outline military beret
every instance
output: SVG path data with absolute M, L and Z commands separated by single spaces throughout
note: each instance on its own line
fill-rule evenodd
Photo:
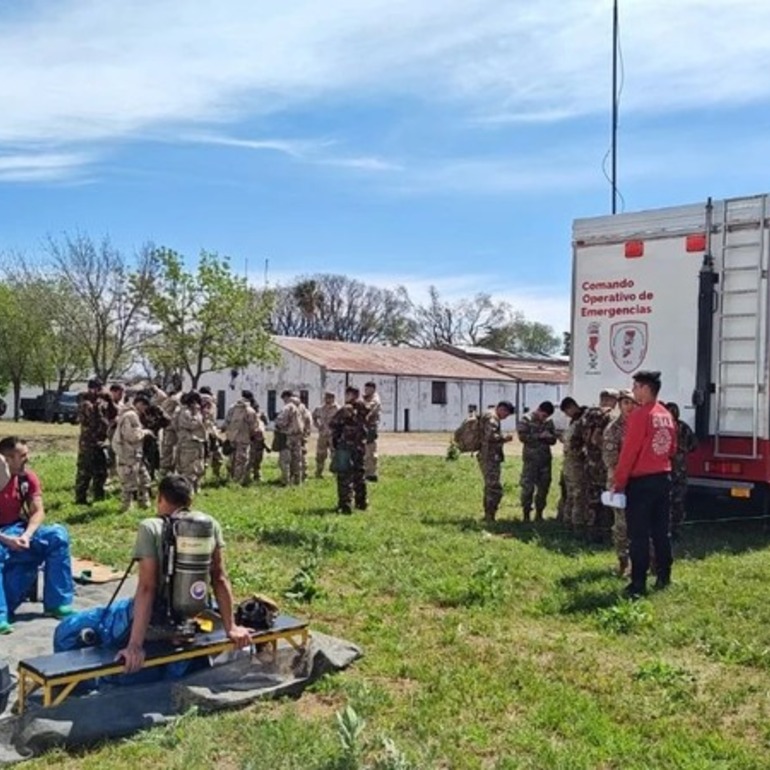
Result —
M 600 393 L 600 398 L 608 397 L 616 399 L 620 398 L 619 397 L 619 390 L 612 388 L 605 388 Z

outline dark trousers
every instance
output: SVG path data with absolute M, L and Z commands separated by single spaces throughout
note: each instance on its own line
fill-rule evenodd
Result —
M 631 560 L 631 584 L 638 589 L 643 589 L 646 584 L 646 578 L 649 565 L 649 544 L 652 539 L 656 560 L 658 579 L 666 582 L 670 579 L 671 567 L 673 559 L 669 534 L 671 480 L 669 474 L 654 474 L 654 475 L 632 478 L 628 483 L 626 490 L 627 500 L 626 515 L 628 535 L 630 542 L 629 552 Z

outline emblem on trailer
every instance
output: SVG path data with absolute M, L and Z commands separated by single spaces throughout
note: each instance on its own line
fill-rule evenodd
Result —
M 596 372 L 598 368 L 599 357 L 598 348 L 600 340 L 600 330 L 601 326 L 599 322 L 594 321 L 588 324 L 587 331 L 587 345 L 588 367 L 589 372 Z
M 640 367 L 646 356 L 648 345 L 648 325 L 644 322 L 621 322 L 612 325 L 610 331 L 610 351 L 613 361 L 618 368 L 626 374 L 630 374 Z

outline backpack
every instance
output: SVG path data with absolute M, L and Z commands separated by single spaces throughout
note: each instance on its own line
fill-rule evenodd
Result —
M 481 422 L 478 414 L 474 413 L 465 418 L 461 424 L 455 431 L 453 437 L 453 442 L 460 452 L 478 452 L 481 448 L 481 439 L 482 435 Z

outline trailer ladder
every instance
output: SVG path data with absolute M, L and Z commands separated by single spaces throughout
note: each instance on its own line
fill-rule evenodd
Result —
M 766 195 L 744 198 L 727 199 L 723 203 L 721 226 L 721 267 L 719 287 L 719 318 L 717 330 L 717 360 L 715 390 L 715 456 L 739 459 L 757 459 L 760 430 L 761 397 L 764 392 L 764 316 L 767 287 L 768 246 L 767 227 L 768 200 Z M 726 449 L 726 439 L 751 436 L 751 451 L 738 453 Z

